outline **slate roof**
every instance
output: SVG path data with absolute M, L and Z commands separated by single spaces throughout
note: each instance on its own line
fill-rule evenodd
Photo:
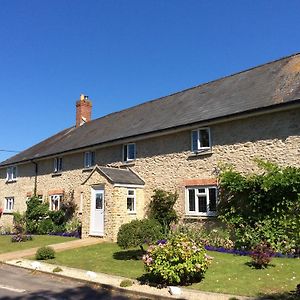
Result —
M 85 184 L 90 177 L 91 177 L 94 172 L 98 171 L 102 173 L 111 183 L 116 184 L 121 184 L 140 185 L 144 185 L 145 183 L 139 176 L 130 169 L 128 168 L 121 168 L 103 167 L 96 165 L 93 170 L 89 175 L 84 181 L 82 184 Z
M 113 183 L 124 184 L 140 185 L 144 185 L 145 184 L 143 180 L 135 173 L 130 169 L 111 168 L 105 167 L 99 167 L 99 168 L 103 174 L 107 177 L 107 179 Z
M 1 163 L 0 166 L 36 159 L 104 143 L 160 131 L 237 115 L 247 112 L 300 101 L 300 54 L 296 54 L 242 72 L 207 83 L 129 108 L 91 121 L 78 128 L 74 127 L 66 129 Z

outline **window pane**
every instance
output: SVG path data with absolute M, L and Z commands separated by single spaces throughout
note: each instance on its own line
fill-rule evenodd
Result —
M 198 193 L 205 193 L 205 188 L 200 188 L 202 189 L 198 189 Z
M 127 210 L 130 211 L 134 211 L 135 210 L 134 207 L 134 198 L 127 198 Z
M 210 147 L 209 138 L 209 130 L 207 129 L 201 129 L 199 133 L 200 133 L 200 147 Z
M 134 195 L 134 190 L 128 190 L 128 195 Z
M 129 144 L 128 147 L 128 159 L 135 159 L 135 144 Z
M 199 212 L 206 213 L 207 211 L 207 200 L 206 196 L 198 196 L 198 208 Z
M 189 204 L 188 211 L 193 211 L 197 210 L 195 208 L 195 191 L 194 189 L 190 189 L 189 191 L 188 189 L 189 197 Z
M 213 212 L 217 211 L 216 210 L 216 206 L 217 190 L 214 188 L 209 188 L 209 210 Z
M 97 194 L 96 195 L 96 199 L 95 203 L 96 209 L 103 209 L 103 198 L 101 193 Z
M 192 151 L 198 150 L 198 131 L 194 130 L 196 131 L 192 131 Z

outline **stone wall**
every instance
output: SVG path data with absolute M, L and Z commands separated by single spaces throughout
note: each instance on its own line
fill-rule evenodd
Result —
M 220 163 L 229 163 L 235 166 L 238 170 L 246 173 L 257 171 L 253 158 L 262 158 L 284 165 L 300 166 L 300 109 L 295 109 L 291 111 L 280 112 L 211 125 L 212 151 L 201 155 L 196 155 L 191 152 L 191 134 L 190 130 L 142 140 L 136 142 L 137 158 L 133 163 L 127 164 L 122 162 L 122 145 L 108 147 L 96 150 L 96 164 L 104 166 L 129 166 L 145 180 L 145 186 L 143 190 L 138 190 L 139 198 L 137 215 L 128 215 L 126 211 L 126 188 L 113 188 L 100 174 L 91 176 L 90 180 L 95 184 L 105 184 L 106 209 L 105 226 L 108 237 L 115 238 L 119 226 L 135 217 L 142 218 L 146 212 L 144 208 L 150 200 L 155 188 L 160 188 L 179 193 L 179 198 L 176 206 L 179 213 L 184 217 L 185 197 L 185 186 L 188 179 L 205 179 L 214 178 L 214 172 Z M 50 190 L 61 189 L 67 194 L 73 192 L 75 202 L 79 205 L 82 192 L 84 199 L 84 208 L 81 216 L 84 224 L 84 236 L 88 235 L 89 230 L 91 183 L 82 184 L 90 174 L 91 170 L 83 170 L 83 153 L 64 155 L 63 160 L 63 172 L 59 174 L 53 174 L 53 159 L 46 159 L 39 162 L 39 174 L 37 180 L 37 190 L 47 199 Z M 34 190 L 34 167 L 32 163 L 18 165 L 18 178 L 16 183 L 5 183 L 6 173 L 6 168 L 0 170 L 0 207 L 3 207 L 4 197 L 15 196 L 15 210 L 24 211 L 26 206 L 26 194 Z M 11 224 L 11 215 L 3 215 L 0 221 L 0 225 Z

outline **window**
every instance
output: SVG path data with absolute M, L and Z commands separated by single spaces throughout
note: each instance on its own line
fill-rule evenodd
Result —
M 90 152 L 85 152 L 84 155 L 84 168 L 89 168 L 95 165 L 95 152 L 89 151 Z
M 211 142 L 210 129 L 208 128 L 199 128 L 201 129 L 193 130 L 192 129 L 191 137 L 192 152 L 197 152 L 203 150 L 207 150 L 211 148 Z
M 131 144 L 127 144 L 123 145 L 123 161 L 127 162 L 130 161 L 135 160 L 136 156 L 136 144 L 134 143 L 129 143 Z
M 6 180 L 9 182 L 16 181 L 17 177 L 17 167 L 15 166 L 11 166 L 7 168 L 7 176 Z
M 8 212 L 12 212 L 14 207 L 14 197 L 9 197 L 5 198 L 5 210 L 3 211 Z
M 55 174 L 57 172 L 61 172 L 62 170 L 62 157 L 56 157 L 58 158 L 54 158 L 54 170 Z
M 136 211 L 136 205 L 135 190 L 133 189 L 128 189 L 127 192 L 127 212 L 130 213 L 135 213 Z
M 195 187 L 191 188 L 187 188 L 186 201 L 186 214 L 190 215 L 209 216 L 215 216 L 217 211 L 217 188 L 215 187 Z
M 50 205 L 49 209 L 52 211 L 56 211 L 60 209 L 60 207 L 63 195 L 51 195 L 50 198 Z

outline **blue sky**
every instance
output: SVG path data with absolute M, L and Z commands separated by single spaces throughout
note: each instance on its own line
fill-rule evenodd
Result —
M 300 51 L 300 23 L 299 19 L 300 1 L 242 0 L 233 1 L 169 0 L 106 0 L 42 0 L 0 0 L 0 88 L 1 106 L 0 149 L 23 150 L 63 129 L 75 125 L 75 102 L 81 93 L 87 94 L 93 101 L 93 119 L 107 114 L 205 82 L 243 70 Z M 13 154 L 0 152 L 0 162 Z

